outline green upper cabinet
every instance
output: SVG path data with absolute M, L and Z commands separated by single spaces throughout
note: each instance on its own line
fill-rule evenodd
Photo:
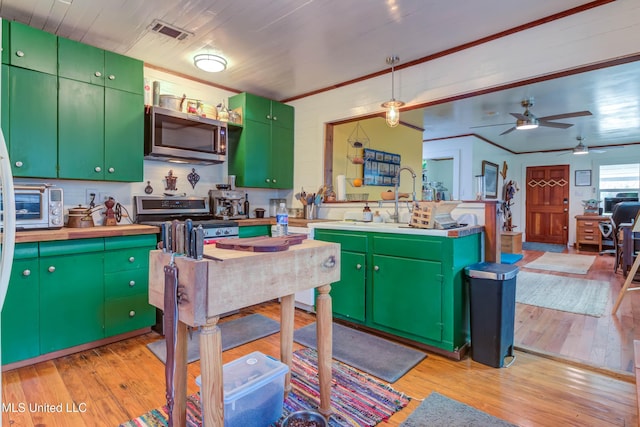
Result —
M 105 180 L 110 181 L 139 182 L 143 180 L 144 134 L 144 102 L 143 95 L 124 91 L 105 88 L 105 146 L 104 150 L 105 166 Z
M 3 72 L 2 79 L 8 78 L 8 94 L 9 116 L 8 143 L 13 175 L 19 177 L 32 177 L 55 178 L 57 174 L 57 82 L 56 76 L 17 67 L 7 67 Z M 5 95 L 3 92 L 3 103 Z
M 9 44 L 10 30 L 10 25 L 9 21 L 3 20 L 2 23 L 2 64 L 10 64 L 10 48 Z
M 285 104 L 247 93 L 243 93 L 229 98 L 229 105 L 231 109 L 242 108 L 243 124 L 242 128 L 231 131 L 229 137 L 229 174 L 235 174 L 237 186 L 250 187 L 284 189 L 293 188 L 294 119 L 294 108 Z
M 58 98 L 59 120 L 59 153 L 60 165 L 58 178 L 133 182 L 143 180 L 144 103 L 143 98 L 143 65 L 140 61 L 70 40 L 59 38 L 59 83 Z
M 8 63 L 14 66 L 33 70 L 53 75 L 57 75 L 57 36 L 15 21 L 10 22 L 3 20 L 3 36 L 5 35 L 5 26 L 9 25 Z M 3 48 L 5 47 L 4 38 L 3 38 Z M 5 59 L 3 51 L 3 60 Z
M 59 129 L 58 141 L 59 153 L 59 178 L 99 180 L 104 179 L 104 88 L 98 86 L 64 78 L 60 78 L 58 91 Z
M 121 90 L 137 94 L 143 95 L 144 91 L 143 62 L 135 59 L 107 51 L 105 51 L 105 87 Z
M 58 76 L 82 82 L 89 83 L 96 85 L 104 85 L 104 81 L 105 55 L 104 50 L 75 41 L 60 37 L 58 40 Z

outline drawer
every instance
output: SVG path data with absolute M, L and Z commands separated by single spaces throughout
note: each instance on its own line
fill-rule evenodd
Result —
M 105 336 L 111 336 L 124 333 L 151 326 L 155 323 L 156 312 L 155 308 L 148 303 L 148 298 L 145 294 L 126 298 L 114 299 L 106 302 L 105 309 Z
M 400 237 L 396 235 L 392 237 L 388 237 L 383 235 L 376 235 L 373 239 L 374 253 L 378 255 L 386 255 L 407 258 L 441 261 L 444 249 L 441 240 L 422 236 L 415 238 L 411 236 L 405 237 Z
M 157 237 L 154 233 L 147 235 L 118 236 L 105 238 L 105 250 L 109 251 L 110 250 L 124 249 L 136 247 L 147 247 L 151 249 L 156 247 Z
M 105 272 L 108 273 L 119 271 L 123 271 L 141 269 L 147 270 L 149 263 L 149 253 L 151 249 L 147 247 L 140 248 L 132 248 L 114 251 L 105 252 Z
M 599 243 L 600 239 L 598 235 L 588 234 L 583 234 L 578 236 L 578 241 L 583 242 L 590 242 Z
M 358 233 L 328 231 L 317 229 L 314 232 L 314 239 L 319 240 L 336 243 L 340 243 L 342 251 L 358 252 L 367 253 L 368 240 L 368 236 Z
M 140 270 L 123 271 L 105 274 L 105 299 L 108 300 L 116 298 L 121 298 L 141 294 L 148 295 L 148 269 L 138 269 Z

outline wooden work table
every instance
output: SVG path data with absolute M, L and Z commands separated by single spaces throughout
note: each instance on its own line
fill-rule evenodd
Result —
M 219 249 L 212 245 L 205 245 L 205 260 L 179 257 L 158 250 L 150 252 L 149 293 L 149 303 L 164 310 L 165 267 L 173 261 L 178 270 L 178 281 L 181 297 L 178 307 L 178 330 L 175 359 L 176 367 L 174 378 L 175 402 L 172 413 L 176 426 L 186 426 L 186 386 L 187 326 L 201 327 L 200 346 L 202 385 L 201 389 L 203 422 L 203 427 L 218 427 L 224 424 L 221 332 L 217 324 L 220 314 L 277 298 L 281 298 L 281 359 L 290 369 L 285 378 L 285 394 L 291 389 L 290 378 L 293 343 L 294 317 L 294 292 L 317 287 L 318 293 L 316 301 L 317 320 L 318 370 L 320 382 L 320 405 L 319 412 L 328 417 L 331 413 L 330 402 L 332 343 L 332 314 L 330 284 L 340 279 L 340 248 L 338 244 L 305 239 L 302 244 L 290 246 L 285 252 L 253 252 Z
M 640 255 L 635 257 L 635 260 L 632 265 L 630 270 L 627 275 L 626 270 L 628 260 L 623 263 L 623 271 L 627 276 L 622 288 L 619 293 L 616 301 L 612 310 L 612 314 L 616 314 L 619 307 L 626 292 L 634 290 L 640 290 L 640 287 L 629 288 L 636 275 L 640 266 Z M 626 241 L 625 248 L 627 252 L 627 256 L 631 255 L 633 250 L 632 233 L 640 233 L 640 213 L 635 219 L 633 227 L 625 233 L 625 237 Z

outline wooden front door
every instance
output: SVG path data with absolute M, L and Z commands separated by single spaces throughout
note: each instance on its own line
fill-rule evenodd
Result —
M 569 165 L 555 165 L 553 166 L 545 166 L 527 167 L 526 172 L 526 241 L 535 242 L 561 244 L 567 244 L 568 238 L 569 179 Z

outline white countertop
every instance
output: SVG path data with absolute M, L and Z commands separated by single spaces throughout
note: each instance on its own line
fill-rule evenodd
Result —
M 481 226 L 469 226 L 446 230 L 432 229 L 423 229 L 411 227 L 406 223 L 392 223 L 386 222 L 380 223 L 356 221 L 333 221 L 329 222 L 316 222 L 307 224 L 309 228 L 318 229 L 340 230 L 370 232 L 404 234 L 445 237 L 460 237 L 472 234 L 481 233 L 485 228 Z

